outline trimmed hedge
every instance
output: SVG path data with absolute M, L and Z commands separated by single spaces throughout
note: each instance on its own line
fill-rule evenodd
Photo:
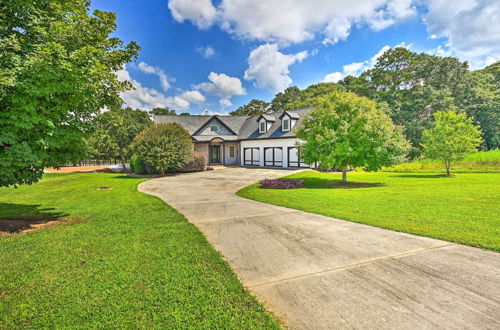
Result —
M 195 153 L 192 159 L 185 163 L 180 166 L 179 172 L 195 172 L 204 171 L 207 163 L 207 160 L 204 154 L 199 153 Z

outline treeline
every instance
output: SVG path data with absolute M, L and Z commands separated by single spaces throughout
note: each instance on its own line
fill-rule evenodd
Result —
M 403 47 L 387 50 L 377 61 L 373 68 L 364 72 L 358 77 L 348 76 L 337 83 L 318 83 L 301 90 L 297 87 L 290 87 L 279 93 L 269 102 L 254 99 L 234 111 L 230 115 L 252 115 L 312 106 L 317 98 L 335 91 L 349 91 L 376 101 L 390 116 L 394 123 L 403 127 L 405 136 L 412 145 L 410 157 L 420 156 L 421 148 L 422 132 L 432 126 L 435 112 L 451 110 L 466 114 L 481 129 L 483 141 L 482 148 L 488 150 L 500 148 L 500 61 L 480 70 L 469 71 L 468 63 L 453 57 L 445 57 L 413 52 Z

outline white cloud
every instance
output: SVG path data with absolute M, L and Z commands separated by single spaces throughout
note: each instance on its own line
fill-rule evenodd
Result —
M 209 46 L 205 46 L 207 47 L 200 47 L 196 48 L 196 50 L 202 57 L 207 58 L 213 57 L 215 55 L 215 51 L 213 47 Z
M 135 89 L 120 93 L 120 95 L 123 100 L 125 105 L 135 109 L 150 110 L 156 107 L 168 107 L 177 110 L 187 110 L 193 102 L 198 104 L 203 103 L 205 99 L 203 95 L 197 91 L 188 91 L 176 96 L 167 96 L 155 89 L 145 87 L 139 82 L 131 78 L 131 77 L 125 65 L 123 69 L 116 72 L 118 80 L 123 81 L 129 81 Z
M 242 95 L 246 92 L 242 85 L 240 79 L 236 77 L 231 77 L 223 73 L 219 74 L 212 72 L 208 75 L 208 80 L 211 82 L 205 82 L 192 86 L 196 89 L 200 89 L 208 93 L 218 96 L 223 99 L 229 99 L 236 95 Z
M 225 111 L 221 111 L 221 112 L 214 111 L 207 109 L 206 109 L 202 111 L 201 115 L 220 115 L 224 116 L 229 114 Z
M 373 57 L 365 61 L 361 62 L 355 62 L 342 66 L 342 72 L 333 72 L 325 75 L 323 82 L 337 82 L 345 77 L 350 75 L 354 76 L 358 76 L 365 71 L 371 69 L 376 63 L 378 58 L 384 53 L 392 47 L 386 45 L 379 50 Z M 401 44 L 396 47 L 406 47 L 406 44 Z
M 196 90 L 191 90 L 193 91 L 187 91 L 178 96 L 179 97 L 191 103 L 196 104 L 201 104 L 205 102 L 206 98 L 200 92 Z
M 185 20 L 189 20 L 201 29 L 205 29 L 209 27 L 213 24 L 217 14 L 216 9 L 212 4 L 211 0 L 169 0 L 168 6 L 175 20 L 179 22 L 183 22 Z
M 292 80 L 289 75 L 289 66 L 297 62 L 300 62 L 306 58 L 308 54 L 306 50 L 295 54 L 284 54 L 279 51 L 277 44 L 266 44 L 258 47 L 251 51 L 248 60 L 249 67 L 244 74 L 244 79 L 249 80 L 255 80 L 255 84 L 257 87 L 269 89 L 275 92 L 280 92 L 291 84 Z
M 210 0 L 170 0 L 169 7 L 173 16 L 178 21 L 191 20 L 194 24 L 202 28 L 206 28 L 217 23 L 224 29 L 242 38 L 254 39 L 272 42 L 289 43 L 297 43 L 314 38 L 317 33 L 321 33 L 331 42 L 347 38 L 352 25 L 357 24 L 367 24 L 375 29 L 380 29 L 391 25 L 401 20 L 414 16 L 415 10 L 411 0 L 339 0 L 335 1 L 315 0 L 268 0 L 264 1 L 246 0 L 222 0 L 216 9 Z
M 428 10 L 424 17 L 427 28 L 432 37 L 437 38 L 445 37 L 447 40 L 445 47 L 453 54 L 464 60 L 470 61 L 473 68 L 481 67 L 494 60 L 500 59 L 500 1 L 494 0 L 455 1 L 451 6 L 449 1 L 441 0 L 425 0 Z
M 160 81 L 161 86 L 164 91 L 166 91 L 171 88 L 170 87 L 169 79 L 168 77 L 162 69 L 158 67 L 154 67 L 144 62 L 140 62 L 138 66 L 139 70 L 140 70 L 145 73 L 157 75 Z
M 231 107 L 233 105 L 231 101 L 228 99 L 221 99 L 220 98 L 219 103 L 222 109 L 229 107 Z

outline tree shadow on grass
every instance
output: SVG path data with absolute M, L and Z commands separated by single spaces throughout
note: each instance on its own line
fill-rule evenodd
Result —
M 390 175 L 390 177 L 410 178 L 430 178 L 434 179 L 443 178 L 449 178 L 448 176 L 441 174 L 401 174 L 397 175 Z
M 25 230 L 33 229 L 40 225 L 45 224 L 49 222 L 56 221 L 69 215 L 62 212 L 57 211 L 53 208 L 43 208 L 38 204 L 24 204 L 4 203 L 0 203 L 0 233 L 18 233 Z
M 306 177 L 302 178 L 301 177 L 297 177 L 293 179 L 304 180 L 305 184 L 305 189 L 353 189 L 366 188 L 381 187 L 386 185 L 384 183 L 376 182 L 361 182 L 349 181 L 345 183 L 339 180 L 332 180 L 317 178 L 310 178 Z

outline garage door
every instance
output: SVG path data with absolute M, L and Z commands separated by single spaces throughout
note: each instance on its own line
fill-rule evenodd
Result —
M 243 149 L 244 161 L 244 165 L 248 165 L 259 166 L 260 164 L 260 153 L 259 148 L 245 148 Z
M 309 168 L 310 166 L 302 162 L 300 158 L 300 148 L 296 147 L 288 147 L 288 167 L 292 167 Z
M 282 167 L 283 165 L 283 148 L 279 147 L 268 147 L 264 148 L 264 162 L 265 166 Z

